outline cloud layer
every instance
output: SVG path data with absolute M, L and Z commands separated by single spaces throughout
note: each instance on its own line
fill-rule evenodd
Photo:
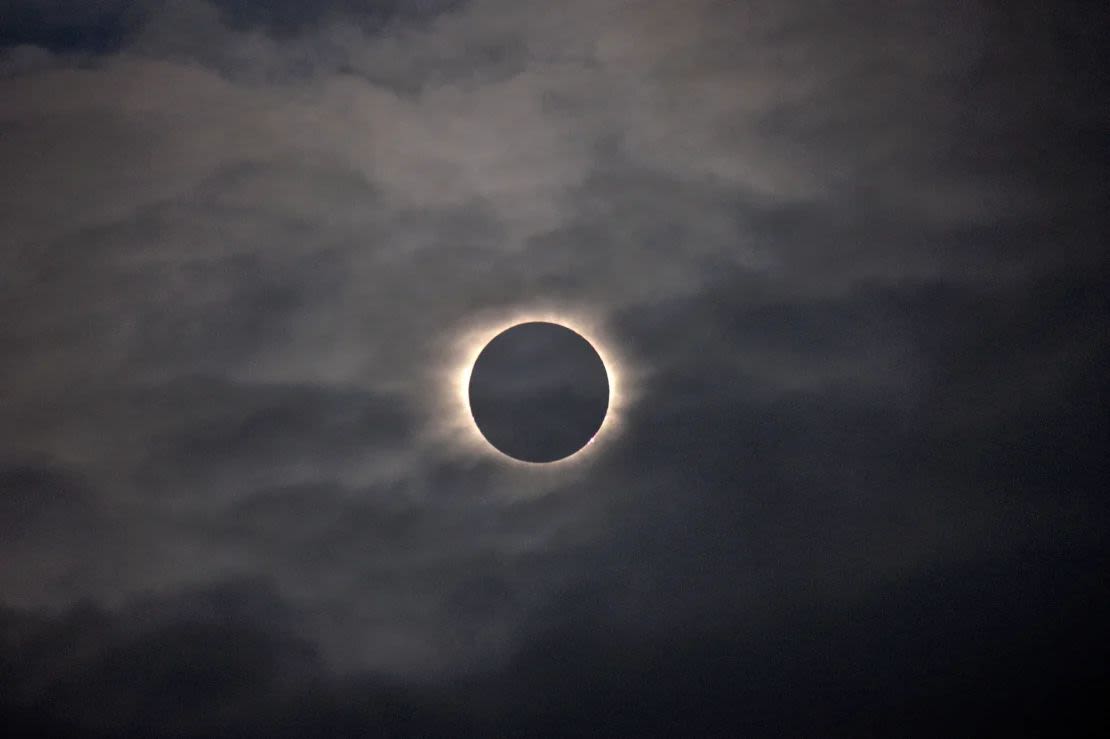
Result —
M 1105 525 L 1107 329 L 1103 130 L 1108 98 L 1097 44 L 1107 14 L 1074 5 L 907 2 L 838 4 L 637 0 L 260 3 L 249 2 L 35 3 L 0 1 L 0 151 L 0 561 L 5 711 L 58 732 L 337 735 L 379 725 L 403 734 L 586 733 L 682 734 L 905 733 L 902 708 L 933 732 L 1007 712 L 1009 722 L 1044 720 L 1064 705 L 1083 710 L 1106 652 Z M 589 320 L 619 355 L 626 398 L 617 435 L 587 463 L 544 473 L 503 465 L 464 435 L 454 386 L 462 339 L 507 317 L 554 311 Z

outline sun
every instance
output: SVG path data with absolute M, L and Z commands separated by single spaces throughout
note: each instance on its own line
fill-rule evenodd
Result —
M 611 441 L 619 436 L 623 425 L 624 415 L 632 396 L 630 390 L 631 365 L 612 340 L 600 315 L 554 307 L 531 307 L 485 313 L 473 317 L 454 335 L 447 361 L 439 379 L 441 387 L 441 407 L 438 412 L 442 427 L 455 450 L 474 457 L 498 459 L 507 464 L 530 467 L 563 467 L 582 463 L 594 457 Z M 471 373 L 479 354 L 494 337 L 513 326 L 530 322 L 544 322 L 562 325 L 578 334 L 592 345 L 604 364 L 609 384 L 609 405 L 602 426 L 583 448 L 568 457 L 551 462 L 538 463 L 519 460 L 500 453 L 483 437 L 472 416 L 469 397 Z

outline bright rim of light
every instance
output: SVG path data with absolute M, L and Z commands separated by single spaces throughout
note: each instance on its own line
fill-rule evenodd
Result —
M 549 466 L 580 462 L 592 455 L 619 431 L 623 413 L 629 399 L 625 378 L 628 368 L 608 340 L 601 320 L 561 310 L 539 309 L 506 312 L 476 320 L 459 334 L 446 380 L 454 409 L 448 415 L 453 418 L 451 435 L 465 446 L 468 451 L 483 456 L 492 456 L 515 464 Z M 609 398 L 607 412 L 600 428 L 582 448 L 565 458 L 551 462 L 526 462 L 504 454 L 491 445 L 478 428 L 473 416 L 469 400 L 469 387 L 472 370 L 480 353 L 493 338 L 513 326 L 531 322 L 545 322 L 561 325 L 577 333 L 590 343 L 601 358 L 608 378 Z

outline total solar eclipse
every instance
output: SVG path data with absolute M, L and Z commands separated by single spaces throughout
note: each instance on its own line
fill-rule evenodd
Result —
M 517 460 L 536 463 L 554 462 L 571 456 L 587 445 L 600 430 L 609 407 L 610 387 L 608 373 L 599 353 L 584 337 L 571 329 L 555 323 L 535 321 L 515 325 L 496 335 L 480 352 L 471 370 L 468 391 L 471 414 L 481 434 L 498 451 Z

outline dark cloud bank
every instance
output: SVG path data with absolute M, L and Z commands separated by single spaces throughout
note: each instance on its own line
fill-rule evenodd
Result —
M 1077 3 L 844 3 L 599 0 L 575 2 L 23 2 L 0 3 L 0 711 L 11 736 L 1070 736 L 1081 723 L 1105 720 L 1108 653 L 1106 394 L 1110 365 L 1105 206 L 1106 12 Z M 623 358 L 629 401 L 618 430 L 587 463 L 546 474 L 506 466 L 458 440 L 448 381 L 453 343 L 481 316 L 543 303 L 594 315 Z

